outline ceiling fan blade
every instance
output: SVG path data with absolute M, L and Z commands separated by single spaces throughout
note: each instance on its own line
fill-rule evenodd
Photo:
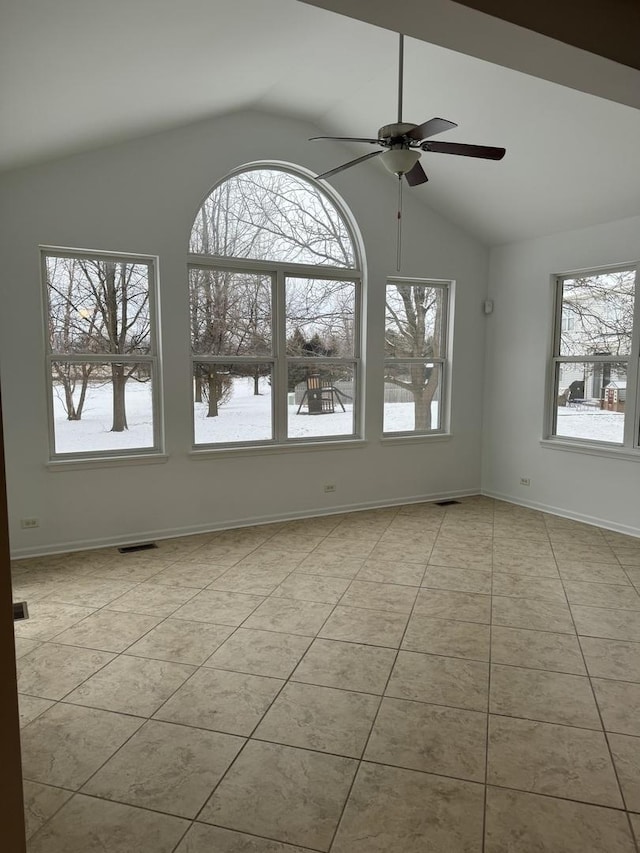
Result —
M 432 118 L 410 131 L 406 136 L 416 140 L 423 140 L 442 132 L 452 129 L 458 126 L 456 123 L 440 118 Z
M 450 142 L 425 142 L 421 147 L 423 150 L 428 151 L 480 158 L 494 160 L 501 160 L 506 153 L 506 149 L 498 147 L 474 145 Z
M 427 182 L 428 178 L 420 162 L 416 162 L 412 169 L 405 173 L 405 177 L 409 185 L 413 187 Z
M 317 179 L 324 179 L 336 174 L 353 166 L 384 153 L 382 150 L 378 150 L 365 155 L 348 162 L 317 176 Z
M 309 139 L 309 141 L 322 140 L 332 140 L 349 141 L 366 143 L 379 144 L 379 139 L 365 138 L 345 137 L 329 136 L 317 136 Z

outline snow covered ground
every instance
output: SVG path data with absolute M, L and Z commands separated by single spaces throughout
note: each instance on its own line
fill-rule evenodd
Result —
M 90 452 L 153 447 L 152 401 L 150 383 L 128 382 L 126 389 L 128 430 L 118 433 L 111 432 L 112 418 L 112 397 L 110 383 L 89 389 L 81 421 L 67 421 L 61 394 L 54 393 L 55 443 L 57 453 Z M 218 417 L 206 418 L 207 404 L 194 404 L 195 444 L 232 443 L 271 440 L 271 388 L 265 379 L 262 383 L 260 396 L 253 396 L 253 379 L 235 379 L 233 397 L 220 408 Z M 557 432 L 558 436 L 623 443 L 624 414 L 595 409 L 583 410 L 568 407 L 558 407 Z M 308 415 L 305 407 L 297 414 L 298 405 L 288 405 L 288 435 L 292 438 L 353 435 L 353 413 L 351 404 L 345 404 L 346 412 L 339 410 L 332 414 Z M 388 433 L 410 431 L 414 426 L 414 403 L 385 403 L 384 430 Z M 437 423 L 437 402 L 432 407 L 434 423 Z

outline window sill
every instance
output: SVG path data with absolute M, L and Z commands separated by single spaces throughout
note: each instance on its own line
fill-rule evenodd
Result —
M 565 451 L 626 461 L 640 462 L 640 449 L 636 450 L 609 445 L 607 446 L 591 444 L 586 444 L 568 441 L 561 439 L 541 439 L 540 444 L 543 449 L 559 451 Z
M 397 434 L 399 435 L 387 434 L 383 435 L 379 442 L 383 445 L 408 444 L 421 443 L 440 442 L 449 440 L 453 437 L 451 433 L 421 433 L 419 434 Z
M 320 442 L 313 442 L 282 444 L 274 444 L 249 446 L 229 447 L 192 449 L 188 455 L 190 459 L 195 460 L 211 458 L 263 455 L 342 450 L 349 450 L 363 448 L 369 444 L 365 439 L 351 439 L 349 440 L 328 440 Z
M 47 470 L 53 473 L 72 470 L 95 469 L 109 467 L 118 467 L 134 465 L 163 464 L 167 462 L 169 458 L 168 454 L 152 453 L 154 454 L 138 454 L 126 456 L 111 456 L 88 458 L 68 459 L 49 461 L 46 465 Z

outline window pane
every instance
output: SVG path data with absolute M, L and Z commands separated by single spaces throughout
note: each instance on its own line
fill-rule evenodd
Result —
M 271 278 L 265 275 L 205 268 L 192 268 L 189 272 L 192 350 L 194 354 L 223 355 L 270 355 L 272 350 L 271 321 Z
M 562 286 L 562 303 L 560 355 L 628 355 L 631 350 L 635 290 L 635 273 L 632 269 L 564 280 Z
M 151 348 L 151 334 L 149 304 L 149 267 L 144 264 L 85 258 L 46 257 L 46 270 L 49 311 L 49 337 L 51 350 L 55 353 L 74 354 L 90 353 L 147 354 Z
M 441 287 L 418 284 L 398 283 L 387 283 L 386 294 L 385 338 L 385 355 L 389 357 L 420 358 L 439 357 L 443 356 L 444 338 L 444 306 L 445 290 Z
M 354 355 L 355 284 L 351 282 L 295 278 L 286 278 L 286 318 L 287 354 L 296 357 L 316 357 L 321 356 L 346 357 Z
M 384 405 L 383 429 L 385 433 L 408 432 L 426 432 L 441 429 L 441 394 L 442 372 L 441 365 L 427 362 L 421 363 L 410 363 L 398 361 L 385 364 Z
M 55 453 L 83 453 L 101 451 L 153 448 L 154 442 L 151 364 L 121 364 L 53 362 L 51 375 L 53 395 L 54 437 Z
M 627 367 L 625 363 L 572 363 L 559 363 L 556 374 L 556 423 L 555 436 L 623 444 L 627 376 Z
M 316 184 L 297 175 L 277 169 L 253 169 L 231 177 L 216 187 L 204 203 L 194 223 L 190 243 L 190 251 L 197 254 L 331 266 L 346 268 L 355 266 L 355 252 L 346 222 L 332 201 Z
M 288 438 L 301 438 L 344 435 L 354 435 L 354 428 L 355 369 L 353 365 L 336 364 L 324 366 L 306 365 L 302 362 L 290 362 L 288 372 Z
M 267 441 L 272 439 L 272 407 L 271 403 L 272 371 L 271 364 L 248 363 L 242 364 L 214 364 L 196 363 L 193 368 L 195 444 L 227 443 L 257 441 Z

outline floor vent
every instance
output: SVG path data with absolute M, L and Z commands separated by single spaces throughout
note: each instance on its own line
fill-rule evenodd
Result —
M 461 503 L 460 501 L 452 499 L 448 499 L 450 500 L 444 500 L 435 502 L 436 505 L 441 506 L 447 506 Z
M 118 552 L 124 554 L 153 549 L 157 549 L 158 547 L 156 543 L 145 543 L 143 544 L 139 544 L 127 546 L 119 547 Z
M 27 603 L 25 602 L 14 602 L 13 605 L 13 617 L 14 621 L 19 620 L 28 619 L 29 617 Z

